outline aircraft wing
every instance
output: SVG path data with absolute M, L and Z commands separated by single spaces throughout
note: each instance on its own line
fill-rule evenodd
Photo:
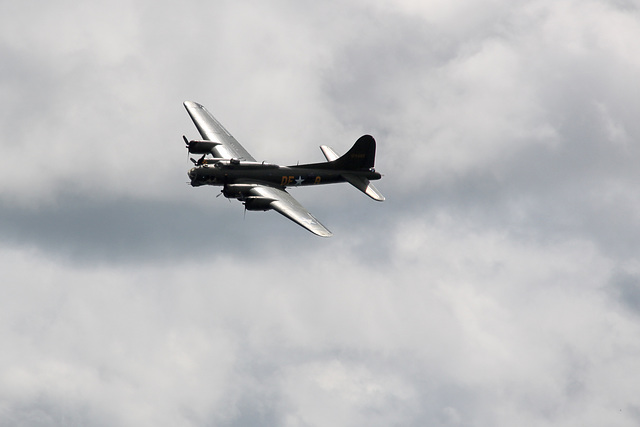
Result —
M 280 188 L 261 185 L 257 185 L 250 190 L 253 196 L 265 199 L 271 199 L 270 207 L 291 220 L 315 234 L 322 237 L 329 237 L 333 234 L 325 227 L 292 196 L 286 191 Z
M 207 111 L 205 107 L 197 103 L 191 101 L 187 101 L 183 104 L 192 119 L 203 139 L 221 144 L 216 146 L 212 150 L 215 157 L 222 158 L 236 158 L 248 161 L 256 161 L 225 128 Z

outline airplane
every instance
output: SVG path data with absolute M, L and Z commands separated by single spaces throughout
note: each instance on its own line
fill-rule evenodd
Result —
M 201 140 L 189 140 L 182 136 L 189 154 L 203 154 L 199 160 L 191 159 L 195 166 L 189 170 L 188 175 L 192 187 L 207 185 L 222 186 L 221 194 L 229 199 L 235 198 L 244 204 L 245 210 L 254 211 L 274 210 L 316 235 L 329 238 L 333 234 L 293 197 L 286 191 L 286 187 L 291 187 L 348 182 L 376 201 L 385 201 L 384 197 L 369 181 L 381 179 L 381 174 L 375 171 L 374 167 L 376 144 L 375 139 L 369 135 L 361 136 L 346 154 L 338 156 L 334 150 L 327 146 L 319 146 L 328 162 L 288 166 L 281 166 L 269 163 L 256 161 L 220 123 L 207 110 L 203 105 L 188 100 L 183 104 L 201 136 Z

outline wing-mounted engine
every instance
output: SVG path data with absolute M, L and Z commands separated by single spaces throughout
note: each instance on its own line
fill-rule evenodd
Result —
M 206 155 L 209 154 L 215 157 L 214 149 L 216 146 L 221 145 L 221 143 L 207 140 L 188 140 L 183 134 L 183 139 L 186 145 L 188 153 L 195 154 L 202 154 L 202 157 L 198 160 L 191 158 L 190 159 L 197 167 L 208 162 L 205 159 Z
M 267 211 L 272 209 L 271 203 L 276 201 L 276 199 L 268 198 L 260 196 L 248 196 L 243 202 L 246 209 L 250 211 Z
M 253 184 L 225 184 L 222 190 L 222 194 L 227 198 L 234 198 L 240 200 L 242 200 L 247 197 L 251 196 L 251 190 L 256 186 Z
M 223 187 L 222 194 L 228 198 L 234 198 L 240 201 L 244 204 L 246 210 L 253 211 L 266 211 L 272 209 L 271 203 L 277 200 L 272 198 L 262 196 L 251 192 L 257 186 L 254 184 L 228 184 Z
M 194 154 L 214 154 L 213 150 L 215 146 L 221 145 L 221 143 L 212 141 L 204 140 L 188 140 L 185 135 L 183 138 L 189 153 Z

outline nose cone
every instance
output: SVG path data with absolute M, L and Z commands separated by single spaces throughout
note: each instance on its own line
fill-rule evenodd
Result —
M 194 185 L 195 180 L 197 176 L 196 169 L 197 168 L 191 168 L 188 173 L 188 177 L 189 177 L 191 181 L 191 185 Z

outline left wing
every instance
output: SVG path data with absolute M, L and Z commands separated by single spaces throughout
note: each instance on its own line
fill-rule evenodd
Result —
M 253 196 L 272 201 L 268 204 L 271 208 L 315 234 L 322 237 L 329 237 L 333 234 L 325 227 L 292 196 L 284 190 L 279 188 L 261 185 L 257 185 L 251 188 L 250 192 Z
M 235 158 L 252 162 L 256 161 L 224 127 L 200 104 L 187 100 L 184 105 L 203 139 L 217 144 L 211 148 L 211 153 L 218 158 Z M 333 234 L 305 209 L 299 202 L 283 189 L 262 185 L 251 185 L 247 193 L 254 201 L 266 203 L 271 208 L 315 234 L 327 238 Z
M 183 104 L 192 119 L 203 139 L 220 144 L 211 149 L 215 157 L 222 158 L 236 158 L 248 161 L 256 161 L 225 128 L 207 111 L 205 107 L 197 103 L 191 101 L 187 101 Z

